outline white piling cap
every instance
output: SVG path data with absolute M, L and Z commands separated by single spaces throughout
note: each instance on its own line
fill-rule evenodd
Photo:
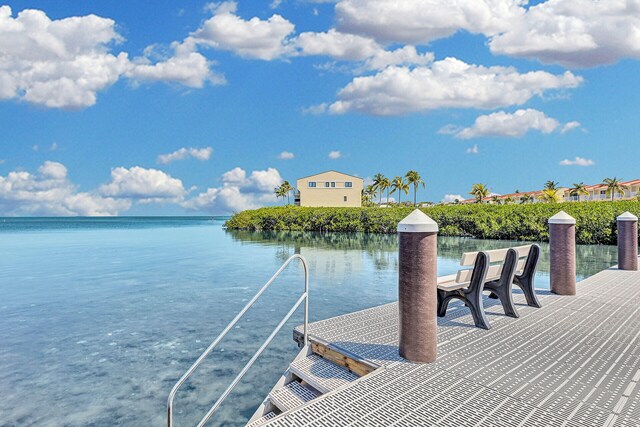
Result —
M 411 233 L 423 233 L 438 232 L 438 226 L 436 222 L 420 210 L 416 209 L 399 223 L 397 229 L 398 232 Z
M 624 213 L 617 217 L 617 221 L 638 221 L 638 217 L 627 211 L 627 212 Z
M 557 224 L 572 225 L 576 224 L 576 219 L 571 216 L 564 211 L 561 211 L 550 218 L 549 217 L 548 223 L 551 224 Z

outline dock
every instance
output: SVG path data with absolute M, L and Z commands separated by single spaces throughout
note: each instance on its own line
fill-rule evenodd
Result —
M 520 293 L 514 296 L 520 316 L 516 319 L 505 316 L 496 300 L 485 299 L 485 307 L 492 326 L 490 330 L 475 328 L 468 309 L 460 303 L 453 303 L 445 318 L 438 318 L 438 360 L 430 364 L 412 364 L 398 356 L 398 310 L 396 302 L 310 324 L 310 340 L 350 361 L 359 361 L 374 368 L 358 378 L 267 421 L 264 425 L 271 427 L 330 426 L 577 426 L 640 427 L 640 272 L 612 268 L 580 281 L 577 296 L 559 296 L 546 291 L 538 292 L 543 308 L 528 307 Z M 294 330 L 294 339 L 301 340 L 301 329 Z

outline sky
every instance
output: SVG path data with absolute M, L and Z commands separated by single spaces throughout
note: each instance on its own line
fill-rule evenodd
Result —
M 0 216 L 181 215 L 218 215 L 278 203 L 272 191 L 280 182 L 332 169 L 370 179 L 378 172 L 392 178 L 417 169 L 427 185 L 418 191 L 418 200 L 437 202 L 467 197 L 473 183 L 484 183 L 496 194 L 540 189 L 545 181 L 598 183 L 610 176 L 626 180 L 639 178 L 640 132 L 640 1 L 553 0 L 528 2 L 519 0 L 423 0 L 396 2 L 384 0 L 245 0 L 209 3 L 201 1 L 159 2 L 67 1 L 0 1 Z

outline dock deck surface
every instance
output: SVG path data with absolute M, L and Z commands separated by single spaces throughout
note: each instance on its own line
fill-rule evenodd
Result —
M 375 372 L 274 419 L 267 426 L 452 426 L 599 426 L 640 427 L 640 273 L 608 269 L 579 283 L 577 297 L 559 296 L 544 291 L 539 294 L 543 308 L 526 307 L 522 295 L 516 295 L 520 319 L 505 317 L 494 300 L 485 299 L 485 306 L 492 328 L 488 330 L 475 328 L 468 310 L 460 303 L 451 304 L 447 317 L 438 319 L 438 361 L 432 364 L 412 364 L 398 356 L 398 315 L 396 303 L 389 304 L 317 322 L 310 325 L 310 335 L 381 366 Z

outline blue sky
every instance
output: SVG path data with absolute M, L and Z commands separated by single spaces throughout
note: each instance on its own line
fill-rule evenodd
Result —
M 495 194 L 537 189 L 549 178 L 568 186 L 575 182 L 597 183 L 606 177 L 639 178 L 638 157 L 640 66 L 640 10 L 625 1 L 558 0 L 525 4 L 516 0 L 412 1 L 399 7 L 382 0 L 341 0 L 337 1 L 285 0 L 208 3 L 191 1 L 160 6 L 155 2 L 135 2 L 126 7 L 112 1 L 19 1 L 3 3 L 0 14 L 0 215 L 118 215 L 222 214 L 276 202 L 271 191 L 283 178 L 295 183 L 296 178 L 331 168 L 366 178 L 380 172 L 391 177 L 418 169 L 428 185 L 418 199 L 438 202 L 467 194 L 474 182 L 486 183 Z

